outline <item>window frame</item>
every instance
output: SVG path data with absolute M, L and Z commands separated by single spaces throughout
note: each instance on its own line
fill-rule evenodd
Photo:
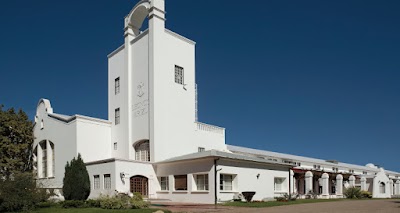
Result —
M 118 143 L 116 142 L 114 142 L 113 147 L 114 150 L 118 150 Z
M 115 78 L 114 84 L 115 88 L 114 87 L 115 91 L 115 95 L 119 94 L 120 92 L 120 77 L 116 77 L 118 78 Z
M 160 183 L 160 187 L 161 191 L 169 191 L 169 176 L 160 176 L 159 179 Z
M 285 192 L 286 188 L 285 190 L 285 186 L 284 184 L 286 180 L 286 178 L 284 177 L 274 177 L 274 192 Z M 278 188 L 279 185 L 279 190 Z
M 100 184 L 101 186 L 100 181 L 100 175 L 93 175 L 93 189 L 96 190 L 100 189 Z
M 115 125 L 121 124 L 120 123 L 120 108 L 119 107 L 115 109 Z
M 106 189 L 110 190 L 111 188 L 111 174 L 104 174 L 103 177 L 103 185 L 104 189 Z
M 198 152 L 204 152 L 205 150 L 205 148 L 203 147 L 198 147 Z
M 209 191 L 209 175 L 206 173 L 202 173 L 204 174 L 196 174 L 194 175 L 194 179 L 196 187 L 195 191 Z M 203 179 L 201 179 L 202 183 L 199 183 L 199 177 L 203 177 Z
M 184 68 L 180 66 L 176 65 L 175 66 L 174 70 L 175 76 L 174 74 L 175 78 L 175 83 L 179 84 L 184 85 Z
M 220 184 L 219 189 L 222 191 L 233 191 L 234 189 L 234 183 L 235 175 L 231 174 L 220 174 Z M 229 183 L 229 181 L 227 181 L 225 180 L 229 178 L 224 178 L 229 176 L 231 177 L 230 182 L 230 190 L 229 188 L 229 184 L 226 183 Z
M 174 190 L 177 191 L 188 191 L 188 179 L 187 174 L 183 175 L 174 175 Z M 182 189 L 177 189 L 177 180 L 179 180 L 181 178 L 186 179 L 186 187 L 185 187 Z M 177 178 L 178 176 L 179 178 Z

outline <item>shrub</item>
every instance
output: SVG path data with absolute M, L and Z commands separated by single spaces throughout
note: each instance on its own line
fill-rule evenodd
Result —
M 63 181 L 63 195 L 66 200 L 81 200 L 83 201 L 87 199 L 90 193 L 90 182 L 88 172 L 80 154 L 79 153 L 77 159 L 73 158 L 70 163 L 67 162 L 65 169 L 65 175 Z
M 87 207 L 85 202 L 80 200 L 66 200 L 62 202 L 61 201 L 61 206 L 64 208 L 82 208 Z
M 8 179 L 0 180 L 0 212 L 5 211 L 27 211 L 33 209 L 35 205 L 42 201 L 46 201 L 49 196 L 44 189 L 39 189 L 36 187 L 36 183 L 33 177 L 32 173 L 15 173 L 12 177 Z
M 277 200 L 275 201 L 286 201 L 286 198 L 284 196 L 278 196 L 280 197 L 275 197 L 273 198 Z
M 372 193 L 371 193 L 368 191 L 361 191 L 361 198 L 372 198 Z
M 40 202 L 35 205 L 35 207 L 40 208 L 47 208 L 52 207 L 57 205 L 56 203 L 48 201 L 43 201 L 45 202 Z
M 89 207 L 93 207 L 97 208 L 101 207 L 100 202 L 100 200 L 99 200 L 90 199 L 86 201 L 86 205 Z
M 144 201 L 141 195 L 135 193 L 133 197 L 129 197 L 128 195 L 124 194 L 120 194 L 110 197 L 111 196 L 106 196 L 99 198 L 100 203 L 100 207 L 104 209 L 136 209 L 147 208 L 149 205 L 149 203 Z
M 309 190 L 309 191 L 306 196 L 306 199 L 317 199 L 318 196 L 319 195 L 312 190 Z
M 347 197 L 345 198 L 354 199 L 358 199 L 362 197 L 361 189 L 356 187 L 350 187 L 345 190 L 344 195 Z

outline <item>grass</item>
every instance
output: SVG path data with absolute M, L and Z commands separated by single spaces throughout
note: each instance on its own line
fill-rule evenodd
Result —
M 222 205 L 228 206 L 241 207 L 254 207 L 258 208 L 267 207 L 279 206 L 288 205 L 302 204 L 309 203 L 330 202 L 347 200 L 349 199 L 299 199 L 295 201 L 281 202 L 277 201 L 259 202 L 249 202 L 251 203 L 243 202 L 229 202 Z
M 152 213 L 158 211 L 156 210 L 161 210 L 164 212 L 170 212 L 170 211 L 159 209 L 147 208 L 149 209 L 131 209 L 113 210 L 97 208 L 68 208 L 68 209 L 57 206 L 56 207 L 44 208 L 37 209 L 31 212 L 36 213 L 55 213 L 53 212 L 62 213 Z

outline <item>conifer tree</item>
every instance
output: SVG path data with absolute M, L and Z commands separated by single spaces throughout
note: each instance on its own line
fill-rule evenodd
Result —
M 73 158 L 70 163 L 67 162 L 65 169 L 65 173 L 63 181 L 63 195 L 66 200 L 86 200 L 90 193 L 90 181 L 87 169 L 82 158 L 79 153 L 77 159 Z

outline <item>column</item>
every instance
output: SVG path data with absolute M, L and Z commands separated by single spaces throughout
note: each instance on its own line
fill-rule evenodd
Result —
M 366 183 L 366 178 L 365 177 L 361 177 L 360 182 L 361 186 L 361 190 L 366 191 L 368 191 Z
M 395 194 L 398 195 L 400 195 L 400 180 L 397 180 L 395 186 L 396 184 L 396 189 L 397 189 Z
M 311 171 L 307 171 L 305 174 L 305 194 L 309 194 L 310 191 L 313 191 L 313 173 Z
M 389 181 L 389 188 L 390 192 L 389 190 L 391 196 L 392 195 L 394 194 L 393 180 L 391 178 Z
M 53 150 L 49 140 L 46 140 L 47 154 L 47 175 L 48 173 L 47 177 L 51 177 L 55 176 L 53 174 Z
M 340 174 L 339 173 L 336 177 L 336 195 L 338 196 L 342 196 L 343 194 L 343 176 Z
M 349 178 L 349 183 L 350 187 L 355 187 L 355 176 L 351 175 Z
M 37 166 L 38 178 L 43 178 L 43 168 L 42 161 L 43 155 L 43 151 L 40 143 L 38 143 L 37 148 Z
M 291 170 L 289 171 L 290 179 L 290 194 L 293 194 L 295 192 L 294 187 L 295 186 L 294 182 L 295 182 L 294 178 L 294 174 L 293 170 Z
M 327 173 L 323 173 L 321 177 L 322 194 L 320 194 L 324 197 L 329 198 L 329 175 Z

